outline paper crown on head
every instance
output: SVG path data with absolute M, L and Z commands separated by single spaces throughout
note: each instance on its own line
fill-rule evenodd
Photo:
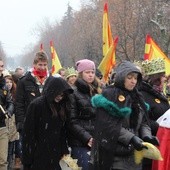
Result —
M 147 75 L 151 75 L 159 73 L 161 73 L 165 72 L 165 63 L 164 59 L 162 59 L 158 58 L 160 59 L 155 59 L 148 61 L 150 60 L 146 60 L 142 62 L 142 68 L 144 71 L 146 76 Z
M 72 67 L 68 68 L 70 67 L 68 67 L 65 72 L 65 77 L 68 78 L 71 76 L 77 76 L 77 74 L 76 70 Z

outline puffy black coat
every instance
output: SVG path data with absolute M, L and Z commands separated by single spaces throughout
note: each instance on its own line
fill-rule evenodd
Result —
M 35 78 L 31 75 L 31 72 L 28 72 L 26 75 L 19 79 L 18 84 L 17 82 L 16 99 L 16 121 L 17 127 L 19 131 L 22 131 L 23 127 L 23 124 L 27 109 L 28 106 L 31 102 L 32 101 L 38 97 L 42 95 L 41 94 L 39 90 L 39 86 L 36 82 Z
M 31 102 L 28 108 L 24 125 L 23 134 L 23 158 L 22 162 L 24 166 L 31 170 L 60 170 L 59 161 L 64 154 L 68 154 L 68 150 L 66 142 L 66 132 L 64 115 L 61 115 L 60 112 L 61 110 L 65 111 L 62 113 L 66 114 L 65 113 L 68 107 L 67 106 L 67 97 L 58 103 L 54 103 L 54 99 L 58 93 L 64 92 L 65 96 L 66 97 L 66 91 L 68 95 L 72 91 L 71 87 L 66 83 L 66 81 L 61 78 L 53 78 L 47 82 L 43 95 Z M 55 111 L 57 114 L 53 115 Z
M 152 86 L 147 83 L 143 81 L 140 87 L 139 86 L 139 91 L 142 93 L 145 100 L 145 102 L 149 104 L 150 108 L 148 114 L 149 112 L 149 118 L 151 123 L 151 127 L 153 135 L 156 135 L 157 130 L 159 125 L 157 125 L 159 124 L 155 121 L 161 116 L 170 108 L 167 98 L 164 96 L 159 92 L 154 89 L 153 88 Z
M 87 144 L 90 138 L 92 138 L 94 133 L 94 124 L 96 115 L 95 114 L 95 109 L 96 108 L 92 107 L 91 101 L 91 97 L 95 94 L 91 94 L 89 85 L 82 79 L 78 79 L 76 82 L 76 89 L 75 89 L 73 94 L 70 97 L 71 105 L 71 109 L 69 113 L 68 112 L 69 121 L 68 125 L 69 133 L 69 145 L 72 146 L 87 146 Z

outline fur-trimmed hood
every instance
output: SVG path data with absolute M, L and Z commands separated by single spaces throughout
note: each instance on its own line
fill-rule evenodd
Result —
M 93 96 L 91 100 L 93 107 L 100 107 L 104 109 L 110 114 L 114 116 L 121 117 L 128 117 L 131 113 L 132 112 L 131 108 L 127 107 L 119 108 L 117 104 L 111 101 L 106 98 L 101 94 L 97 94 L 99 95 L 95 95 L 94 98 Z

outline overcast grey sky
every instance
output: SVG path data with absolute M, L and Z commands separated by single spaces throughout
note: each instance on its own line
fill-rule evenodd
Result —
M 18 54 L 22 53 L 23 48 L 27 45 L 31 43 L 35 44 L 36 40 L 35 38 L 32 34 L 31 31 L 36 28 L 36 26 L 42 23 L 45 18 L 49 19 L 50 23 L 52 23 L 57 20 L 58 21 L 60 20 L 66 11 L 68 2 L 70 2 L 70 5 L 74 8 L 72 9 L 78 10 L 80 7 L 80 0 L 1 0 L 0 5 L 0 40 L 2 44 L 7 55 L 12 57 L 17 55 Z

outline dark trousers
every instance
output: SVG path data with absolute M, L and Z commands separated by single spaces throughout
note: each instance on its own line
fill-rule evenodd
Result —
M 13 161 L 14 147 L 14 140 L 13 142 L 9 142 L 8 145 L 8 155 L 7 159 L 8 163 L 8 168 L 9 170 L 12 166 Z
M 81 169 L 83 170 L 88 170 L 89 168 L 90 155 L 89 154 L 90 149 L 87 147 L 72 147 L 71 150 L 71 155 L 73 159 L 78 159 L 78 166 L 83 168 Z
M 20 140 L 16 140 L 15 143 L 15 149 L 14 154 L 15 152 L 15 158 L 21 158 L 21 141 Z

